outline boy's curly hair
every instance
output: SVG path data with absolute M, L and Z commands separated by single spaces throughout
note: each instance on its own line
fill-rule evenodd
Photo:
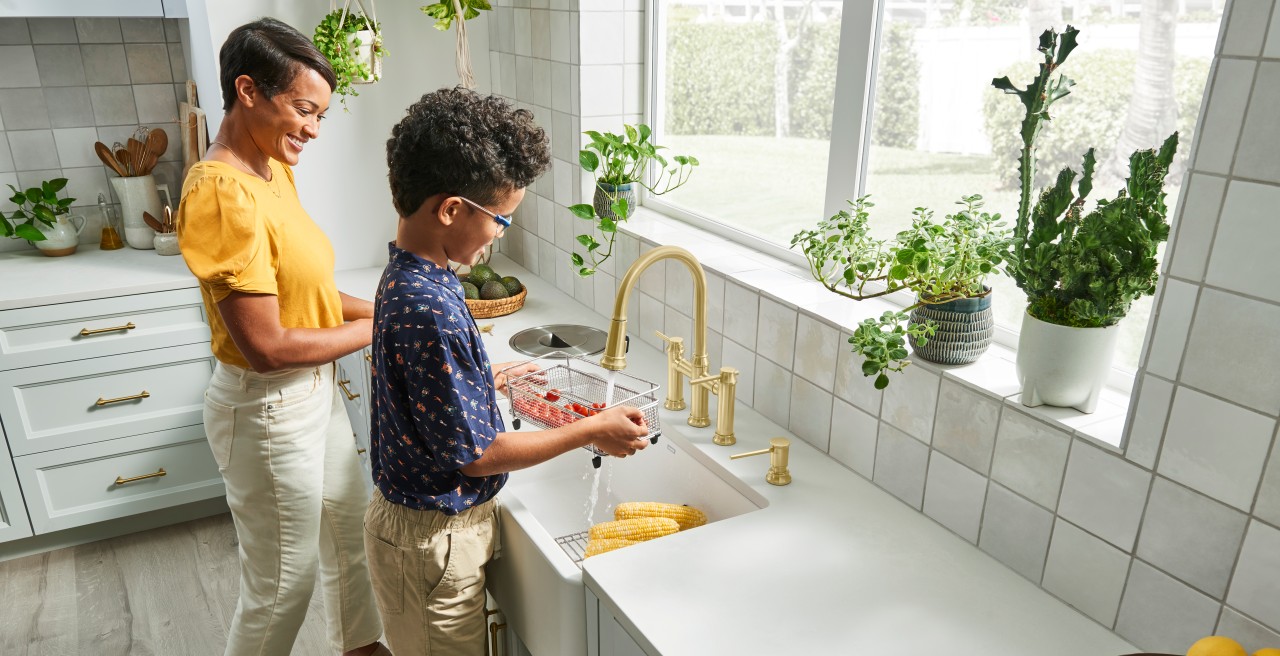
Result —
M 535 122 L 531 112 L 515 108 L 497 96 L 484 96 L 462 87 L 429 92 L 408 108 L 407 114 L 393 129 L 387 144 L 388 177 L 394 205 L 401 218 L 413 215 L 428 197 L 440 193 L 461 195 L 481 204 L 497 203 L 505 193 L 527 186 L 549 168 L 550 156 L 547 134 Z

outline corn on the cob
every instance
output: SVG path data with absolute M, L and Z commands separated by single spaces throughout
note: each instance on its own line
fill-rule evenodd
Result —
M 655 502 L 628 502 L 619 504 L 615 510 L 615 519 L 620 520 L 642 517 L 655 517 L 673 519 L 679 524 L 679 529 L 683 530 L 707 524 L 707 516 L 699 509 L 689 506 Z
M 672 534 L 679 530 L 679 525 L 675 520 L 667 518 L 644 517 L 605 522 L 592 526 L 589 530 L 589 539 L 593 541 L 601 539 L 614 538 L 620 538 L 635 541 L 644 541 Z
M 638 542 L 632 540 L 617 538 L 590 539 L 585 552 L 584 559 L 590 557 L 635 544 Z

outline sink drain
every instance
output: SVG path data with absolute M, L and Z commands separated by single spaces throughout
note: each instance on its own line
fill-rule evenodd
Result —
M 514 350 L 530 356 L 536 357 L 559 351 L 572 355 L 592 355 L 602 352 L 606 346 L 607 335 L 605 331 L 590 326 L 570 324 L 556 324 L 529 328 L 516 333 L 508 341 Z

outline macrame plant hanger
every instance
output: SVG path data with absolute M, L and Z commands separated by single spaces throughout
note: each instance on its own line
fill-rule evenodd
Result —
M 361 12 L 371 20 L 373 28 L 370 30 L 373 32 L 375 41 L 381 36 L 379 25 L 376 15 L 376 4 L 374 0 L 369 0 L 369 4 L 366 8 L 364 0 L 356 0 Z M 363 84 L 373 83 L 381 77 L 381 61 L 374 48 L 374 44 L 370 44 L 370 58 L 369 63 L 371 79 L 355 81 L 352 83 Z M 339 22 L 338 30 L 340 34 L 346 19 L 350 14 L 349 10 L 352 0 L 345 0 L 342 9 L 342 15 Z M 330 0 L 330 13 L 337 9 L 335 0 Z
M 456 27 L 457 33 L 455 55 L 457 72 L 462 86 L 469 89 L 474 89 L 476 85 L 472 71 L 466 27 L 465 10 L 460 0 L 452 0 L 456 14 Z

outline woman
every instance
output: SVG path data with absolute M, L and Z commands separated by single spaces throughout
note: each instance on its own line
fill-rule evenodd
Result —
M 211 346 L 218 363 L 206 394 L 204 417 L 208 439 L 226 485 L 227 496 L 240 544 L 240 594 L 225 653 L 236 656 L 289 654 L 306 614 L 318 569 L 324 593 L 329 638 L 334 648 L 347 655 L 389 654 L 377 640 L 382 634 L 363 549 L 362 522 L 367 497 L 348 419 L 334 385 L 334 360 L 371 344 L 373 304 L 339 293 L 333 278 L 333 246 L 300 205 L 291 169 L 310 140 L 315 139 L 336 82 L 329 62 L 300 32 L 269 17 L 235 29 L 219 51 L 225 117 L 205 159 L 192 167 L 184 183 L 178 221 L 181 251 L 200 285 L 211 331 Z

